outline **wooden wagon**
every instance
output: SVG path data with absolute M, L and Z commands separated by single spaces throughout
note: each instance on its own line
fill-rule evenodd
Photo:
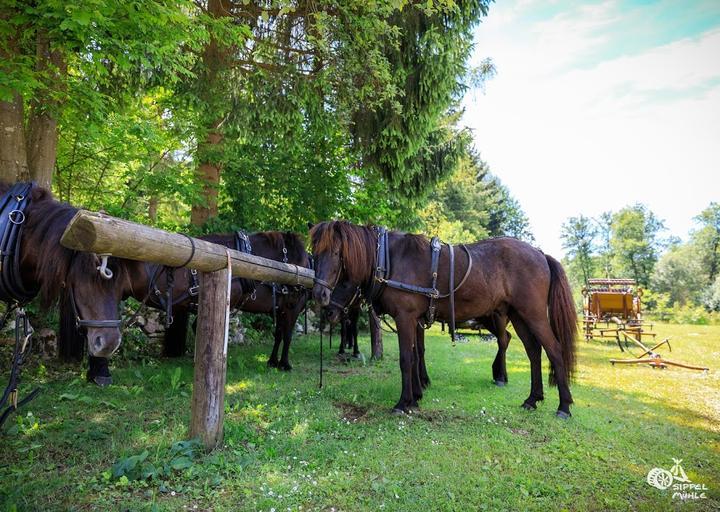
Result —
M 611 339 L 616 341 L 622 350 L 621 340 L 627 334 L 638 340 L 648 337 L 654 338 L 656 334 L 652 332 L 652 324 L 645 323 L 642 316 L 642 290 L 633 279 L 589 279 L 587 284 L 583 289 L 583 327 L 586 340 L 599 339 Z

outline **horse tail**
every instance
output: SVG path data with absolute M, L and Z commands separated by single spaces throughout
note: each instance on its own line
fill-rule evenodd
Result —
M 572 378 L 575 372 L 576 356 L 577 315 L 570 286 L 565 272 L 561 264 L 551 256 L 546 255 L 551 275 L 548 303 L 549 320 L 553 333 L 560 343 L 565 373 L 568 383 Z M 556 377 L 551 364 L 549 379 L 550 385 L 556 385 Z
M 86 340 L 85 334 L 78 328 L 74 311 L 69 293 L 67 290 L 62 293 L 59 303 L 59 314 L 58 353 L 61 359 L 67 361 L 81 361 L 83 357 Z

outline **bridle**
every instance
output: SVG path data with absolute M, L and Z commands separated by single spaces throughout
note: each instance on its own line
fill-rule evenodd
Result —
M 82 327 L 101 328 L 120 328 L 122 324 L 122 319 L 108 320 L 82 319 L 80 316 L 75 299 L 74 291 L 72 287 L 68 287 L 69 300 L 72 308 L 76 326 L 78 329 Z
M 355 290 L 354 294 L 348 302 L 344 304 L 332 299 L 332 294 L 331 296 L 330 305 L 334 306 L 342 310 L 343 313 L 346 314 L 348 313 L 350 309 L 355 303 L 362 295 L 362 290 L 359 285 Z
M 332 295 L 339 282 L 342 275 L 345 269 L 344 262 L 340 256 L 339 268 L 335 278 L 333 284 L 331 284 L 327 281 L 321 278 L 317 277 L 317 272 L 314 278 L 314 282 L 329 290 Z M 316 260 L 316 256 L 313 255 L 313 260 Z

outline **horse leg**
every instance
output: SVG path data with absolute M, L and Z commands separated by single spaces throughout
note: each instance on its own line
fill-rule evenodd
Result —
M 282 331 L 283 345 L 282 352 L 278 368 L 283 371 L 292 371 L 292 366 L 289 360 L 289 350 L 292 340 L 293 331 L 295 326 L 296 316 L 291 315 L 287 309 L 280 317 L 278 321 Z
M 280 320 L 279 315 L 276 315 L 276 320 L 274 328 L 274 343 L 272 351 L 270 356 L 267 362 L 267 366 L 277 368 L 279 367 L 278 357 L 278 353 L 280 345 L 282 338 L 281 324 Z
M 560 343 L 553 332 L 544 309 L 538 308 L 538 311 L 531 311 L 524 315 L 524 319 L 529 329 L 542 346 L 546 353 L 552 367 L 559 393 L 560 402 L 556 415 L 561 418 L 565 419 L 571 416 L 570 410 L 570 406 L 573 402 L 563 359 L 562 348 Z
M 528 410 L 535 410 L 537 407 L 537 402 L 544 400 L 544 396 L 542 378 L 542 370 L 541 347 L 524 322 L 519 316 L 513 315 L 511 318 L 513 325 L 524 346 L 530 362 L 531 370 L 531 387 L 530 394 L 527 399 L 523 402 L 522 407 Z
M 163 345 L 163 355 L 166 357 L 179 357 L 184 355 L 186 350 L 186 342 L 188 326 L 189 312 L 187 309 L 178 307 L 173 317 L 173 321 L 166 331 L 164 336 Z
M 360 312 L 360 307 L 354 309 L 350 313 L 350 321 L 349 329 L 351 337 L 353 353 L 353 358 L 357 359 L 361 359 L 358 342 L 358 320 Z
M 371 342 L 371 360 L 381 360 L 383 356 L 382 331 L 380 325 L 380 321 L 371 306 L 369 309 L 369 323 Z
M 418 367 L 420 384 L 424 390 L 429 387 L 431 382 L 427 371 L 425 359 L 425 350 L 424 337 L 425 331 L 423 327 L 418 324 L 416 327 L 416 342 L 418 358 Z
M 400 352 L 399 362 L 402 376 L 401 380 L 402 388 L 400 399 L 393 408 L 393 413 L 405 413 L 412 407 L 417 407 L 413 394 L 413 370 L 414 350 L 416 334 L 416 325 L 417 319 L 410 316 L 398 316 L 395 320 L 398 333 L 399 352 Z
M 492 366 L 493 376 L 494 383 L 501 388 L 506 385 L 508 380 L 506 365 L 506 353 L 510 339 L 510 335 L 507 330 L 507 316 L 496 313 L 493 313 L 490 321 L 486 328 L 496 337 L 498 346 L 498 351 Z
M 95 384 L 100 387 L 105 387 L 113 383 L 108 363 L 108 358 L 89 356 L 88 360 L 87 381 Z
M 346 315 L 342 312 L 340 323 L 340 340 L 338 352 L 338 355 L 344 355 L 345 351 L 345 347 L 348 343 L 348 332 L 347 319 Z

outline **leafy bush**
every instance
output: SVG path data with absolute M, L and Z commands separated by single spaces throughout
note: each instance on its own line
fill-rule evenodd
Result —
M 148 461 L 149 453 L 146 449 L 141 454 L 123 458 L 117 461 L 112 467 L 109 473 L 104 474 L 107 478 L 117 481 L 137 481 L 169 477 L 175 471 L 182 471 L 193 466 L 197 457 L 201 454 L 201 443 L 196 439 L 185 441 L 179 441 L 172 444 L 170 448 L 162 457 L 158 457 L 154 462 Z

